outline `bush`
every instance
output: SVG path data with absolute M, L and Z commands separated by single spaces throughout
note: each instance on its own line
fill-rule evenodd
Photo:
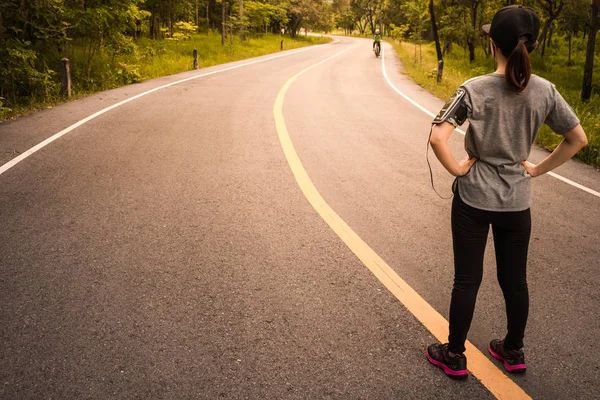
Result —
M 4 98 L 0 97 L 0 118 L 1 120 L 4 116 L 9 114 L 12 110 L 9 108 L 3 106 L 3 102 Z
M 139 71 L 139 65 L 130 65 L 123 63 L 119 63 L 119 67 L 117 70 L 117 74 L 121 79 L 121 83 L 124 85 L 140 82 L 143 79 Z
M 0 51 L 0 81 L 4 84 L 1 95 L 8 96 L 13 103 L 19 103 L 26 99 L 30 102 L 32 100 L 47 101 L 52 99 L 56 86 L 54 80 L 57 74 L 47 66 L 43 60 L 38 59 L 38 53 L 32 49 L 31 42 L 16 39 L 6 40 L 4 47 Z

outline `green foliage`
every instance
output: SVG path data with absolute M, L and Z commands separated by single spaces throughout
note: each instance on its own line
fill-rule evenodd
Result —
M 405 16 L 408 22 L 409 33 L 409 37 L 411 40 L 418 41 L 422 40 L 422 35 L 428 28 L 426 25 L 429 20 L 428 6 L 429 2 L 428 0 L 413 0 L 406 3 L 399 8 Z
M 198 27 L 190 22 L 179 21 L 175 23 L 175 30 L 173 34 L 172 40 L 182 40 L 191 39 L 193 33 L 195 33 L 198 29 Z
M 159 42 L 170 41 L 183 48 L 182 43 L 193 41 L 193 36 L 201 29 L 208 33 L 219 32 L 224 25 L 228 39 L 224 50 L 234 54 L 237 50 L 235 34 L 243 33 L 245 38 L 281 31 L 282 27 L 294 38 L 302 28 L 322 31 L 330 30 L 333 24 L 333 12 L 329 0 L 249 0 L 245 2 L 245 14 L 241 15 L 238 1 L 232 0 L 6 0 L 0 2 L 0 94 L 12 110 L 37 103 L 51 102 L 58 96 L 59 77 L 57 73 L 62 57 L 70 60 L 74 93 L 94 92 L 106 86 L 144 79 L 143 72 L 137 77 L 135 65 L 142 71 L 146 63 L 164 53 L 164 45 L 139 47 L 141 37 L 149 37 Z
M 270 25 L 274 22 L 283 25 L 287 24 L 288 20 L 287 12 L 286 8 L 281 5 L 271 4 L 266 2 L 248 1 L 244 3 L 246 22 L 248 28 L 257 32 L 262 31 L 267 32 Z
M 438 31 L 441 42 L 446 50 L 450 50 L 453 44 L 459 44 L 466 45 L 467 41 L 473 34 L 473 27 L 465 23 L 465 16 L 464 9 L 456 5 L 445 8 L 443 13 L 441 13 L 436 17 L 439 21 L 439 29 Z M 456 29 L 458 25 L 461 29 Z
M 117 56 L 122 56 L 135 54 L 137 47 L 133 39 L 120 33 L 115 33 L 109 37 L 106 41 L 106 51 L 110 54 L 112 54 L 112 63 Z
M 401 40 L 405 38 L 407 38 L 408 33 L 410 29 L 408 25 L 404 25 L 396 26 L 394 24 L 390 24 L 390 25 L 388 29 L 387 36 L 388 36 L 395 40 Z
M 12 110 L 9 108 L 3 106 L 3 102 L 5 99 L 1 97 L 0 98 L 0 120 L 1 120 L 6 116 L 10 114 Z
M 142 77 L 139 71 L 139 65 L 134 65 L 122 63 L 118 63 L 119 65 L 116 71 L 117 75 L 121 78 L 121 84 L 125 85 L 138 82 L 142 80 Z
M 44 61 L 38 59 L 38 53 L 33 49 L 31 41 L 25 41 L 17 39 L 10 39 L 5 42 L 5 46 L 0 51 L 0 55 L 3 61 L 0 64 L 0 80 L 3 84 L 1 94 L 14 103 L 20 97 L 23 92 L 27 92 L 42 99 L 47 100 L 55 85 L 52 80 L 55 75 L 54 71 L 48 68 Z
M 346 33 L 354 30 L 356 25 L 355 18 L 354 14 L 347 8 L 337 12 L 334 18 L 334 22 L 336 27 L 344 30 Z
M 189 39 L 182 41 L 152 40 L 145 38 L 140 39 L 128 51 L 121 51 L 114 55 L 112 48 L 107 45 L 92 61 L 92 74 L 89 81 L 86 76 L 87 63 L 85 59 L 73 58 L 71 62 L 73 81 L 73 92 L 78 96 L 145 80 L 190 70 L 192 66 L 192 51 L 197 48 L 199 55 L 199 64 L 200 68 L 280 51 L 281 36 L 269 34 L 242 41 L 237 36 L 224 47 L 220 45 L 220 34 L 210 32 L 206 34 L 192 34 Z M 51 80 L 38 79 L 39 89 L 42 94 L 45 84 L 51 95 L 32 98 L 30 102 L 8 107 L 5 103 L 0 102 L 0 121 L 18 115 L 22 115 L 36 108 L 43 107 L 59 101 L 59 85 L 55 78 L 57 74 L 49 70 L 45 77 Z M 330 39 L 309 36 L 293 39 L 285 38 L 285 49 L 291 49 L 312 44 L 325 43 Z M 85 50 L 84 44 L 74 43 L 72 47 L 73 54 L 82 54 Z M 22 57 L 34 57 L 33 53 L 25 51 Z M 13 68 L 11 72 L 15 73 L 19 70 Z
M 77 88 L 91 88 L 99 79 L 106 79 L 101 73 L 95 74 L 95 68 L 102 68 L 96 60 L 108 53 L 112 59 L 111 64 L 119 56 L 135 53 L 135 43 L 130 33 L 135 31 L 141 19 L 148 15 L 138 7 L 144 0 L 113 0 L 107 1 L 93 0 L 81 1 L 59 0 L 32 0 L 27 2 L 8 1 L 0 2 L 0 26 L 8 27 L 0 33 L 0 93 L 15 110 L 29 104 L 51 102 L 58 98 L 59 86 L 58 68 L 61 58 L 70 58 L 73 75 L 78 78 Z
M 589 0 L 566 0 L 564 4 L 564 8 L 562 13 L 559 18 L 559 27 L 568 34 L 576 35 L 583 32 L 588 22 L 589 6 Z

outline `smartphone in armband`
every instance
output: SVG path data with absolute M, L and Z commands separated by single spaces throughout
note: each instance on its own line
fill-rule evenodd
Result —
M 467 108 L 464 102 L 464 98 L 467 92 L 463 89 L 459 88 L 454 93 L 448 101 L 442 108 L 432 122 L 433 125 L 437 125 L 445 121 L 451 123 L 455 126 L 460 126 L 467 120 Z
M 463 89 L 459 87 L 433 120 L 427 144 L 426 159 L 429 170 L 432 187 L 436 194 L 443 199 L 450 199 L 453 195 L 449 197 L 443 197 L 435 188 L 432 171 L 428 156 L 430 144 L 431 135 L 433 131 L 433 126 L 440 124 L 445 121 L 451 123 L 456 127 L 461 125 L 466 121 L 468 112 L 466 105 L 464 103 L 464 98 L 467 92 Z M 453 185 L 453 194 L 454 192 L 454 183 Z

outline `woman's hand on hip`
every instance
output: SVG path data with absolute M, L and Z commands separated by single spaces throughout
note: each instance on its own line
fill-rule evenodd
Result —
M 458 169 L 456 172 L 455 176 L 463 176 L 467 174 L 475 163 L 477 162 L 477 158 L 471 157 L 467 154 L 458 164 Z
M 521 164 L 528 174 L 532 177 L 537 177 L 539 174 L 537 169 L 537 165 L 529 162 L 527 161 L 522 161 Z

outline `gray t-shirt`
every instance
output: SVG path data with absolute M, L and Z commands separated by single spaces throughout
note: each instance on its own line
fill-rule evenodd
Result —
M 528 209 L 531 203 L 530 176 L 519 162 L 528 159 L 535 137 L 544 122 L 556 133 L 565 134 L 578 125 L 580 121 L 552 83 L 533 74 L 526 88 L 522 93 L 516 93 L 508 88 L 504 75 L 493 73 L 468 80 L 461 87 L 466 90 L 465 101 L 468 111 L 469 126 L 465 139 L 465 148 L 468 154 L 478 159 L 468 174 L 457 179 L 457 187 L 461 198 L 466 204 L 479 209 L 494 211 L 520 211 Z

